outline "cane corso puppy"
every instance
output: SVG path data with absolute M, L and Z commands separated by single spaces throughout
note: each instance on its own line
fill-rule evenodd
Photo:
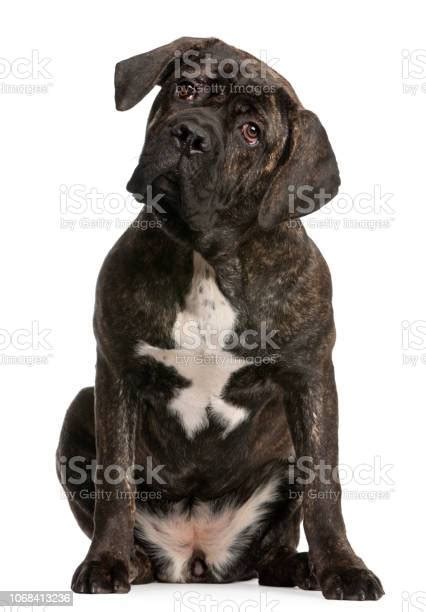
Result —
M 290 83 L 261 61 L 216 39 L 181 38 L 173 43 L 123 61 L 115 69 L 116 106 L 120 111 L 132 108 L 156 85 L 161 86 L 149 116 L 144 148 L 127 187 L 145 206 L 105 259 L 97 284 L 94 326 L 97 343 L 96 387 L 81 390 L 66 413 L 57 455 L 58 472 L 78 524 L 92 541 L 87 556 L 75 571 L 71 588 L 78 593 L 123 593 L 133 585 L 151 581 L 224 583 L 257 577 L 262 585 L 320 589 L 327 599 L 375 600 L 384 594 L 379 580 L 354 552 L 346 536 L 341 507 L 341 491 L 335 468 L 338 464 L 338 417 L 332 353 L 335 338 L 329 270 L 316 245 L 309 239 L 299 218 L 329 201 L 338 191 L 339 173 L 332 147 L 317 116 L 303 107 Z M 310 552 L 296 552 L 302 518 Z M 334 478 L 325 478 L 318 467 L 321 462 L 333 469 Z

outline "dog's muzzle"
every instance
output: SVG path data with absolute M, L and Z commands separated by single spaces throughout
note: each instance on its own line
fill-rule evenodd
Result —
M 200 228 L 211 222 L 214 211 L 214 200 L 216 196 L 216 188 L 223 161 L 224 143 L 225 138 L 217 115 L 210 110 L 198 109 L 190 112 L 186 111 L 176 113 L 155 130 L 147 135 L 147 140 L 140 161 L 129 182 L 127 188 L 138 201 L 144 201 L 149 194 L 156 198 L 161 193 L 164 208 L 175 211 L 189 226 Z

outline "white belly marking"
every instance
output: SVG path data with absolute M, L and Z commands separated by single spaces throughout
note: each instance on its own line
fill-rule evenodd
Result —
M 194 271 L 191 286 L 185 301 L 185 309 L 178 313 L 173 329 L 173 336 L 176 348 L 168 351 L 142 342 L 137 346 L 137 355 L 142 356 L 150 356 L 157 360 L 174 367 L 185 378 L 191 381 L 191 385 L 183 389 L 179 393 L 169 404 L 169 408 L 180 420 L 188 438 L 192 438 L 209 424 L 208 413 L 224 426 L 223 437 L 244 421 L 248 414 L 246 409 L 226 402 L 223 398 L 223 391 L 232 373 L 244 366 L 246 362 L 223 349 L 226 336 L 233 331 L 236 319 L 235 312 L 220 290 L 216 282 L 214 270 L 198 253 L 194 252 Z
M 215 512 L 211 503 L 197 501 L 191 510 L 186 510 L 181 502 L 176 503 L 168 513 L 153 514 L 145 505 L 137 509 L 135 523 L 136 537 L 148 543 L 155 558 L 170 565 L 167 574 L 167 579 L 172 582 L 184 582 L 187 564 L 195 550 L 204 553 L 206 565 L 218 578 L 237 558 L 258 527 L 259 523 L 268 511 L 269 504 L 277 498 L 279 483 L 275 478 L 259 487 L 240 507 L 230 503 L 221 510 Z

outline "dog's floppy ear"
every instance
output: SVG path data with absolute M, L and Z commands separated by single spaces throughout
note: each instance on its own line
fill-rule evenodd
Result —
M 261 204 L 258 217 L 259 225 L 265 229 L 269 229 L 286 219 L 300 217 L 313 212 L 329 201 L 337 194 L 340 181 L 338 168 L 335 156 L 324 128 L 315 114 L 301 107 L 293 108 L 288 113 L 290 128 L 290 140 L 287 152 L 273 179 Z
M 211 38 L 202 38 L 182 37 L 168 44 L 147 52 L 119 62 L 115 69 L 115 95 L 116 109 L 124 111 L 130 109 L 143 99 L 155 85 L 159 83 L 167 68 L 178 52 L 183 53 L 191 49 L 198 50 L 214 43 L 217 39 Z

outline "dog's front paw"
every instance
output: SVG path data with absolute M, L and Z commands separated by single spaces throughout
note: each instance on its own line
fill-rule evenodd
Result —
M 384 593 L 380 580 L 369 570 L 365 568 L 346 568 L 342 569 L 332 569 L 325 572 L 321 579 L 321 589 L 324 597 L 328 599 L 347 600 L 356 600 L 360 601 L 369 600 L 378 600 Z
M 130 589 L 129 574 L 125 563 L 121 560 L 115 559 L 112 557 L 103 556 L 98 559 L 85 559 L 77 568 L 72 579 L 71 587 L 74 592 L 79 593 L 89 593 L 93 594 L 104 593 L 127 593 Z

